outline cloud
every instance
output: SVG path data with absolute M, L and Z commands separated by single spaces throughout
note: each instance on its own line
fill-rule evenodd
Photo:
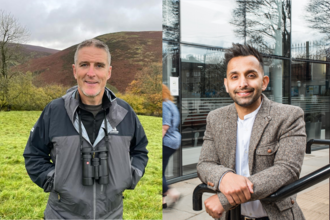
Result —
M 10 13 L 29 31 L 30 35 L 29 40 L 25 43 L 41 46 L 57 49 L 63 49 L 89 38 L 108 33 L 123 31 L 162 31 L 162 1 L 156 0 L 141 0 L 137 1 L 131 0 L 124 0 L 120 1 L 114 0 L 99 0 L 95 1 L 85 0 L 72 0 L 68 1 L 64 0 L 35 0 L 31 1 L 21 0 L 1 0 L 2 10 Z

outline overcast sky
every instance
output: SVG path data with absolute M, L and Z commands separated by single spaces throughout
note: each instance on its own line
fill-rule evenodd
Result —
M 62 50 L 86 39 L 92 38 L 103 34 L 124 31 L 162 31 L 162 1 L 160 0 L 61 0 L 1 0 L 1 4 L 0 9 L 11 14 L 18 20 L 21 25 L 27 29 L 30 35 L 26 43 L 28 44 Z

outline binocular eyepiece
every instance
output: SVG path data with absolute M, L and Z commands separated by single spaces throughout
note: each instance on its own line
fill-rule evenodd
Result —
M 88 186 L 89 186 L 93 185 L 94 181 L 94 179 L 100 184 L 104 185 L 109 183 L 109 173 L 107 152 L 108 152 L 107 148 L 103 146 L 100 146 L 97 151 L 92 151 L 92 149 L 88 147 L 84 148 L 82 148 L 82 158 L 83 166 L 82 164 L 83 174 L 82 179 L 83 185 Z M 93 154 L 98 151 L 98 157 L 93 158 Z

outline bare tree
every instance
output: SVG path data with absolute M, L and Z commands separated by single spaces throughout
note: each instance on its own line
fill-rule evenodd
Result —
M 163 38 L 170 40 L 177 41 L 179 37 L 179 12 L 180 4 L 179 0 L 163 0 L 163 4 L 162 8 L 163 12 Z
M 291 0 L 236 0 L 238 7 L 233 10 L 233 17 L 230 23 L 236 26 L 235 33 L 240 37 L 244 39 L 245 43 L 255 46 L 264 53 L 274 53 L 278 55 L 284 55 L 288 56 L 290 45 L 290 32 L 291 6 Z M 272 46 L 270 42 L 274 43 Z
M 319 30 L 321 32 L 319 33 L 323 33 L 327 36 L 325 40 L 330 40 L 330 1 L 328 0 L 310 0 L 306 7 L 307 14 L 306 18 L 309 23 L 310 21 L 310 28 Z
M 15 61 L 16 61 L 20 58 L 18 50 L 20 43 L 24 42 L 28 35 L 26 29 L 20 25 L 16 18 L 11 14 L 4 11 L 0 10 L 0 103 L 0 110 L 2 106 L 7 104 L 5 103 L 8 98 L 9 84 L 9 80 L 14 74 L 14 72 L 10 72 L 10 67 L 14 65 Z

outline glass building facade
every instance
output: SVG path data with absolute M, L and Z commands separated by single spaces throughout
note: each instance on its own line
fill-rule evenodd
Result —
M 216 1 L 194 0 L 163 0 L 163 83 L 173 91 L 179 91 L 175 96 L 175 103 L 180 111 L 181 119 L 180 131 L 182 135 L 181 147 L 170 160 L 166 173 L 170 183 L 197 176 L 196 167 L 203 141 L 203 137 L 206 126 L 206 117 L 209 111 L 234 103 L 226 92 L 223 84 L 226 73 L 224 58 L 225 49 L 231 47 L 232 43 L 250 44 L 261 52 L 264 58 L 264 71 L 270 78 L 270 82 L 264 94 L 273 101 L 285 104 L 300 106 L 305 113 L 307 140 L 314 139 L 330 139 L 330 87 L 329 83 L 330 73 L 330 13 L 327 9 L 330 5 L 330 0 L 317 1 L 305 0 L 222 0 Z M 178 85 L 173 84 L 177 79 Z

